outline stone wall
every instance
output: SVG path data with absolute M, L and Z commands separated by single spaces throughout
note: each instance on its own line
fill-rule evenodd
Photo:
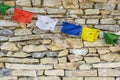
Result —
M 27 27 L 26 29 L 22 29 L 19 23 L 15 22 L 11 18 L 13 14 L 13 9 L 8 10 L 5 15 L 0 15 L 0 50 L 0 80 L 120 80 L 120 41 L 118 41 L 118 45 L 111 45 L 105 44 L 102 38 L 100 38 L 95 42 L 87 42 L 82 40 L 78 37 L 70 36 L 64 34 L 60 32 L 61 24 L 63 21 L 67 21 L 73 23 L 75 23 L 79 25 L 91 27 L 105 31 L 110 31 L 115 32 L 120 31 L 120 0 L 0 0 L 0 2 L 2 2 L 7 5 L 20 7 L 24 10 L 30 11 L 34 13 L 35 13 L 33 19 L 32 23 L 26 25 Z M 43 31 L 39 29 L 35 26 L 35 23 L 37 19 L 37 15 L 41 15 L 39 14 L 59 19 L 59 23 L 57 24 L 56 29 L 55 31 Z

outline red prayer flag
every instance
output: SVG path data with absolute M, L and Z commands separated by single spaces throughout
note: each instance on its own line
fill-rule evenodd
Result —
M 31 23 L 33 15 L 33 13 L 31 12 L 27 12 L 29 11 L 22 10 L 18 8 L 14 8 L 14 13 L 13 20 L 17 21 L 18 22 L 27 23 Z

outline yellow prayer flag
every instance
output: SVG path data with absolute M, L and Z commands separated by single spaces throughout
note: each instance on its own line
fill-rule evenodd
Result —
M 81 38 L 86 41 L 91 41 L 92 42 L 97 40 L 99 32 L 101 31 L 99 30 L 86 27 L 83 27 L 82 32 Z

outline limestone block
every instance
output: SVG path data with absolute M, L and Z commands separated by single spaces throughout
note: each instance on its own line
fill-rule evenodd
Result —
M 4 41 L 8 41 L 9 39 L 9 37 L 1 36 L 0 37 L 0 42 Z
M 32 0 L 32 5 L 35 7 L 41 7 L 41 0 Z
M 37 73 L 37 75 L 43 75 L 44 70 L 43 72 L 43 70 L 39 70 Z
M 112 11 L 111 15 L 119 16 L 120 15 L 120 11 L 119 10 L 115 10 L 113 11 Z
M 89 53 L 96 53 L 97 52 L 95 48 L 89 48 Z
M 71 62 L 79 61 L 83 59 L 83 57 L 79 55 L 68 55 L 68 60 Z
M 50 77 L 50 75 L 53 76 L 64 76 L 64 70 L 45 70 L 45 75 L 49 75 Z
M 30 8 L 31 4 L 31 1 L 29 0 L 16 0 L 16 5 L 23 6 L 29 6 Z
M 47 8 L 47 13 L 52 15 L 59 14 L 65 14 L 66 12 L 66 10 L 64 9 L 50 8 Z
M 115 52 L 119 52 L 120 51 L 120 47 L 119 46 L 117 47 L 112 47 L 108 48 L 111 50 L 109 51 Z
M 15 36 L 26 35 L 31 35 L 33 33 L 28 29 L 16 29 L 15 32 Z
M 86 15 L 98 15 L 100 13 L 99 9 L 86 9 L 85 12 Z
M 61 63 L 66 63 L 67 62 L 67 58 L 65 57 L 60 57 L 62 58 L 58 58 L 58 62 Z
M 43 77 L 39 77 L 38 80 L 62 80 L 58 77 L 52 76 L 41 76 Z
M 102 24 L 116 24 L 116 20 L 115 20 L 111 18 L 106 18 L 108 19 L 101 19 L 100 22 Z
M 83 15 L 83 10 L 81 9 L 70 9 L 67 11 L 71 14 L 82 15 Z
M 85 23 L 90 24 L 99 24 L 99 19 L 87 19 L 87 22 Z
M 15 1 L 4 1 L 4 4 L 11 6 L 15 6 Z
M 63 77 L 63 80 L 83 80 L 83 77 Z
M 0 35 L 3 36 L 13 36 L 14 34 L 12 30 L 8 29 L 0 29 Z
M 68 50 L 66 49 L 67 50 L 60 51 L 58 54 L 59 57 L 66 56 L 68 55 Z
M 80 70 L 89 70 L 93 67 L 91 65 L 84 63 L 86 64 L 81 64 L 79 67 Z
M 18 80 L 17 77 L 13 77 L 9 76 L 11 77 L 7 76 L 9 77 L 1 77 L 0 80 Z
M 75 19 L 75 23 L 80 24 L 78 25 L 85 24 L 86 19 L 85 21 L 85 19 L 81 19 L 77 18 L 79 19 Z
M 84 58 L 86 62 L 86 63 L 93 64 L 91 63 L 96 63 L 100 62 L 100 58 L 96 57 L 84 57 Z
M 0 68 L 3 68 L 4 66 L 4 64 L 2 63 L 0 63 Z
M 86 77 L 85 80 L 115 80 L 114 77 Z
M 42 58 L 44 59 L 40 59 L 40 63 L 43 64 L 57 64 L 58 63 L 57 59 L 53 58 Z
M 62 5 L 61 0 L 44 0 L 43 3 L 43 7 L 58 7 Z
M 93 8 L 94 3 L 89 1 L 87 2 L 88 1 L 84 1 L 80 3 L 80 8 L 86 9 L 87 8 Z
M 98 2 L 107 2 L 107 0 L 91 0 L 89 1 Z

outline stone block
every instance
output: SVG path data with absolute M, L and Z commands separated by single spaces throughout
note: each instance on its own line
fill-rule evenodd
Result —
M 84 60 L 87 61 L 85 62 L 90 64 L 95 63 L 99 63 L 100 62 L 100 58 L 96 57 L 84 57 Z
M 15 6 L 15 1 L 4 1 L 4 4 L 11 6 Z
M 39 77 L 38 80 L 62 80 L 58 77 L 52 76 L 41 76 L 43 77 Z
M 54 64 L 54 68 L 57 69 L 61 69 L 72 70 L 76 70 L 78 68 L 79 64 L 80 63 L 74 62 L 70 62 L 72 63 L 66 63 Z
M 95 48 L 89 48 L 89 53 L 96 53 L 97 52 Z
M 101 19 L 100 22 L 102 24 L 116 24 L 116 20 L 115 20 L 111 18 L 106 18 L 108 19 Z
M 86 19 L 85 21 L 85 19 L 81 19 L 77 18 L 79 19 L 75 19 L 75 23 L 80 24 L 78 25 L 85 24 Z
M 68 8 L 66 9 L 71 8 L 79 8 L 78 0 L 62 0 L 62 1 L 64 8 Z
M 1 77 L 0 80 L 18 80 L 17 77 L 14 77 L 9 76 L 5 77 Z
M 120 62 L 107 62 L 105 63 L 99 63 L 93 64 L 93 68 L 116 68 L 120 67 Z
M 115 10 L 113 11 L 112 11 L 111 15 L 116 16 L 120 16 L 120 11 L 119 10 Z
M 53 65 L 43 65 L 39 64 L 41 65 L 29 64 L 17 64 L 5 63 L 6 68 L 11 69 L 21 69 L 32 70 L 36 69 L 37 70 L 42 70 L 49 69 L 53 69 Z
M 45 75 L 54 76 L 64 76 L 64 70 L 45 70 Z
M 87 24 L 99 24 L 99 19 L 87 19 L 86 25 Z
M 0 68 L 3 68 L 4 66 L 4 64 L 2 63 L 0 63 Z
M 96 15 L 100 14 L 100 13 L 99 9 L 86 9 L 85 11 L 85 15 Z
M 86 64 L 81 64 L 79 67 L 80 70 L 89 70 L 93 67 L 89 64 L 88 64 L 84 63 Z
M 0 77 L 5 77 L 10 76 L 10 75 L 12 71 L 13 70 L 7 69 L 2 68 L 1 70 L 0 68 Z
M 58 54 L 59 57 L 66 56 L 68 55 L 68 50 L 66 49 L 67 50 L 60 51 Z
M 86 77 L 85 80 L 115 80 L 114 77 Z
M 119 25 L 95 25 L 94 27 L 98 29 L 111 31 L 119 31 L 120 29 Z
M 62 58 L 58 58 L 58 62 L 61 63 L 66 63 L 67 62 L 67 58 L 65 57 L 60 57 Z
M 7 41 L 9 40 L 9 37 L 1 36 L 0 37 L 0 42 Z
M 53 58 L 42 58 L 44 59 L 40 59 L 40 63 L 43 64 L 57 64 L 58 63 L 57 59 Z
M 35 7 L 41 7 L 41 0 L 32 0 L 32 5 Z
M 63 80 L 83 80 L 83 77 L 63 77 Z
M 80 3 L 80 8 L 86 9 L 87 8 L 93 8 L 94 3 L 89 1 L 84 1 Z
M 75 71 L 65 71 L 65 75 L 68 76 L 77 76 L 78 78 L 78 76 L 82 77 L 85 76 L 83 77 L 90 76 L 97 76 L 97 71 L 95 70 L 86 70 L 88 71 L 84 70 L 86 71 L 82 70 L 78 70 L 80 71 L 77 70 Z
M 35 58 L 42 58 L 46 55 L 45 54 L 44 52 L 34 52 L 33 54 L 32 52 L 32 57 Z
M 78 55 L 68 55 L 68 60 L 71 62 L 80 61 L 84 58 L 82 56 Z
M 109 0 L 91 0 L 89 1 L 98 2 L 104 2 L 104 3 L 108 1 Z
M 67 11 L 71 14 L 82 15 L 83 15 L 83 10 L 81 9 L 70 9 Z
M 117 47 L 109 47 L 110 51 L 115 52 L 119 52 L 120 51 L 120 47 L 119 46 Z
M 43 70 L 39 70 L 37 73 L 37 75 L 43 75 L 44 70 L 43 72 Z
M 64 9 L 50 8 L 47 8 L 47 13 L 52 15 L 59 14 L 65 14 L 66 12 L 66 10 Z
M 8 29 L 0 29 L 0 35 L 3 36 L 13 36 L 14 34 L 12 30 Z
M 16 0 L 16 5 L 23 6 L 29 6 L 30 8 L 31 4 L 31 1 L 29 0 Z
M 56 7 L 54 8 L 61 6 L 62 5 L 61 0 L 44 0 L 43 3 L 43 5 L 41 6 L 46 7 Z
M 27 35 L 31 35 L 33 33 L 28 29 L 16 29 L 15 32 L 15 36 Z

